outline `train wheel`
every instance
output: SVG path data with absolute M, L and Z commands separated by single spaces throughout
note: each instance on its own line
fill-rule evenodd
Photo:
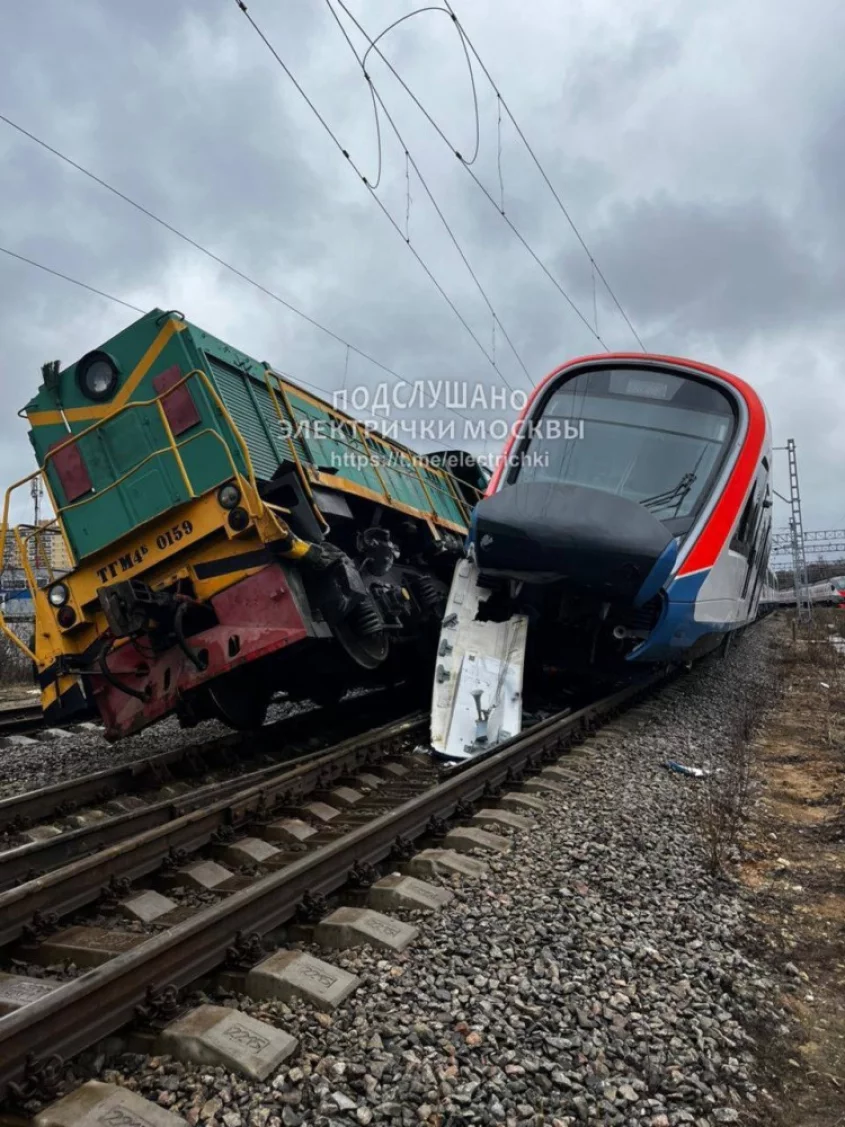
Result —
M 224 678 L 218 683 L 207 686 L 206 693 L 213 715 L 231 728 L 241 731 L 250 731 L 260 728 L 265 720 L 271 694 L 261 687 L 247 687 L 241 679 Z
M 367 634 L 356 629 L 356 625 L 347 619 L 334 625 L 334 633 L 343 648 L 356 664 L 366 669 L 376 669 L 386 660 L 389 650 L 389 642 L 385 631 Z

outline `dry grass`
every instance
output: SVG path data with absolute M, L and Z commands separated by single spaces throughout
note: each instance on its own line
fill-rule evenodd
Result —
M 737 860 L 740 834 L 751 809 L 756 752 L 754 738 L 765 711 L 767 694 L 761 692 L 746 700 L 745 705 L 736 718 L 726 749 L 711 757 L 706 766 L 708 773 L 697 792 L 696 821 L 707 870 L 714 877 L 725 876 L 730 863 Z
M 744 856 L 738 871 L 750 912 L 748 943 L 754 957 L 766 961 L 779 979 L 785 1023 L 755 1029 L 761 1084 L 774 1098 L 748 1119 L 767 1127 L 843 1127 L 845 1123 L 845 771 L 845 658 L 830 642 L 831 634 L 845 634 L 845 615 L 842 611 L 818 609 L 810 626 L 794 630 L 785 615 L 777 623 L 777 664 L 782 676 L 782 692 L 766 711 L 754 741 L 754 801 L 750 819 L 740 833 Z

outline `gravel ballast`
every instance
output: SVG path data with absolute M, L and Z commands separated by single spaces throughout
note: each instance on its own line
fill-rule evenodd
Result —
M 596 755 L 580 761 L 570 794 L 549 793 L 534 830 L 515 832 L 510 855 L 487 854 L 488 877 L 476 884 L 456 884 L 457 899 L 439 915 L 405 914 L 422 932 L 405 954 L 389 957 L 366 948 L 325 956 L 363 979 L 358 991 L 329 1016 L 303 1004 L 260 1002 L 215 991 L 206 1000 L 237 1006 L 299 1038 L 299 1049 L 275 1076 L 260 1084 L 208 1067 L 134 1055 L 88 1061 L 101 1079 L 117 1081 L 194 1123 L 241 1127 L 297 1127 L 301 1124 L 518 1124 L 541 1123 L 716 1127 L 748 1114 L 765 1123 L 769 1096 L 755 1086 L 754 1028 L 784 1021 L 775 1005 L 776 985 L 744 952 L 745 908 L 733 885 L 708 876 L 698 822 L 701 780 L 666 771 L 665 761 L 716 765 L 730 747 L 747 704 L 770 691 L 768 623 L 741 638 L 725 660 L 710 659 L 614 726 L 615 737 L 601 736 Z
M 204 721 L 191 728 L 182 728 L 176 718 L 171 716 L 133 735 L 114 743 L 107 741 L 101 731 L 90 730 L 76 731 L 72 729 L 52 737 L 29 734 L 26 743 L 9 742 L 0 751 L 0 799 L 58 783 L 68 779 L 197 745 L 231 735 L 233 730 L 215 720 Z M 281 701 L 271 703 L 265 723 L 270 724 L 297 714 L 311 706 L 292 702 Z
M 176 716 L 170 716 L 139 732 L 113 743 L 107 741 L 101 730 L 69 728 L 51 736 L 29 733 L 24 741 L 0 740 L 0 799 L 52 785 L 68 779 L 208 742 L 233 735 L 232 729 L 217 720 L 205 720 L 193 727 L 183 728 Z M 290 701 L 279 698 L 270 703 L 265 721 L 265 727 L 307 711 L 315 710 L 315 723 L 319 719 L 314 705 L 307 701 Z M 370 689 L 352 689 L 341 699 L 346 700 L 369 695 Z

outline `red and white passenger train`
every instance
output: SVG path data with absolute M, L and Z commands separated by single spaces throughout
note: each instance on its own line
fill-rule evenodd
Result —
M 845 576 L 840 575 L 810 584 L 807 589 L 807 596 L 811 605 L 845 608 Z M 781 606 L 795 606 L 797 601 L 794 587 L 779 587 L 774 576 L 770 573 L 761 598 L 761 603 L 770 608 Z
M 755 617 L 766 576 L 771 539 L 771 433 L 764 405 L 751 386 L 728 372 L 694 361 L 664 356 L 621 353 L 580 358 L 557 368 L 535 388 L 504 451 L 485 496 L 475 507 L 464 558 L 457 566 L 441 635 L 433 698 L 432 739 L 435 750 L 460 759 L 520 730 L 523 671 L 562 670 L 589 683 L 615 678 L 634 665 L 662 665 L 691 660 L 713 648 Z

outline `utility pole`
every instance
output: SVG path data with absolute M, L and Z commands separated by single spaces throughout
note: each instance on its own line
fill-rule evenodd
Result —
M 787 448 L 789 471 L 789 497 L 791 512 L 790 526 L 794 573 L 794 586 L 796 597 L 797 616 L 799 623 L 809 623 L 812 619 L 812 607 L 809 594 L 799 483 L 798 477 L 796 447 L 795 440 L 790 437 L 787 441 Z
M 800 494 L 797 466 L 796 444 L 794 439 L 789 438 L 786 447 L 773 447 L 774 450 L 786 450 L 788 455 L 789 483 L 789 496 L 785 497 L 776 491 L 776 495 L 790 505 L 790 515 L 788 539 L 793 561 L 793 587 L 796 598 L 797 619 L 799 623 L 806 624 L 812 621 L 812 605 L 810 601 Z
M 32 480 L 31 485 L 31 494 L 33 502 L 34 516 L 33 557 L 33 566 L 37 570 L 41 564 L 39 546 L 41 502 L 43 486 L 42 485 L 40 475 L 36 475 Z

